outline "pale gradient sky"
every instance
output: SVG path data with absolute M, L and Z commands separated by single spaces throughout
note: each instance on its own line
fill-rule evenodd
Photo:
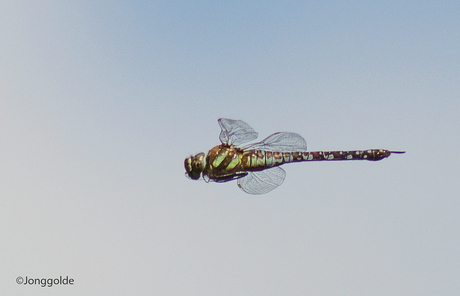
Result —
M 384 5 L 358 1 L 236 1 L 221 3 L 212 1 L 19 1 L 0 1 L 0 263 L 0 289 L 4 295 L 443 295 L 460 295 L 460 156 L 460 3 L 456 1 L 388 1 Z M 219 143 L 217 118 L 222 117 L 245 120 L 263 138 L 276 131 L 292 131 L 304 136 L 310 150 L 383 148 L 408 151 L 379 162 L 298 163 L 284 166 L 288 176 L 282 186 L 263 196 L 248 196 L 232 182 L 220 185 L 185 179 L 183 161 L 188 155 L 207 150 Z M 75 285 L 47 287 L 18 285 L 15 281 L 18 276 L 39 278 L 72 277 Z

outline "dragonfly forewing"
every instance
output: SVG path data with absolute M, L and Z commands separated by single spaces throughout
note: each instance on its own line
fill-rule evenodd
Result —
M 240 145 L 246 143 L 255 139 L 258 137 L 258 133 L 246 123 L 240 120 L 235 120 L 222 118 L 218 120 L 221 131 L 219 138 L 223 144 L 234 145 Z

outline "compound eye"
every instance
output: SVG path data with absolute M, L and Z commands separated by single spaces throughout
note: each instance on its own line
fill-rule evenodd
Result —
M 190 157 L 186 159 L 185 158 L 184 165 L 185 168 L 187 174 L 188 173 L 193 170 L 192 164 L 193 166 L 192 161 L 192 157 Z

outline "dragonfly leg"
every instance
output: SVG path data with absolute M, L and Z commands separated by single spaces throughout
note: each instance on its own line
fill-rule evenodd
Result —
M 244 173 L 239 173 L 226 176 L 221 176 L 213 178 L 211 178 L 213 181 L 221 183 L 230 181 L 244 177 L 249 174 L 246 172 L 242 172 Z

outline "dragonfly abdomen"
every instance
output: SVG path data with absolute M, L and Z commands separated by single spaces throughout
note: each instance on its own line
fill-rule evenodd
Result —
M 328 151 L 306 152 L 301 153 L 305 161 L 317 161 L 328 160 L 332 161 L 347 160 L 362 160 L 377 161 L 390 156 L 391 153 L 402 153 L 383 149 L 369 149 L 367 150 L 341 151 Z
M 381 149 L 369 149 L 367 150 L 341 151 L 330 151 L 298 152 L 282 152 L 258 150 L 249 150 L 245 151 L 242 160 L 243 167 L 248 170 L 258 170 L 280 165 L 286 163 L 306 161 L 328 161 L 351 160 L 362 160 L 377 161 L 387 157 L 391 154 L 392 151 Z

